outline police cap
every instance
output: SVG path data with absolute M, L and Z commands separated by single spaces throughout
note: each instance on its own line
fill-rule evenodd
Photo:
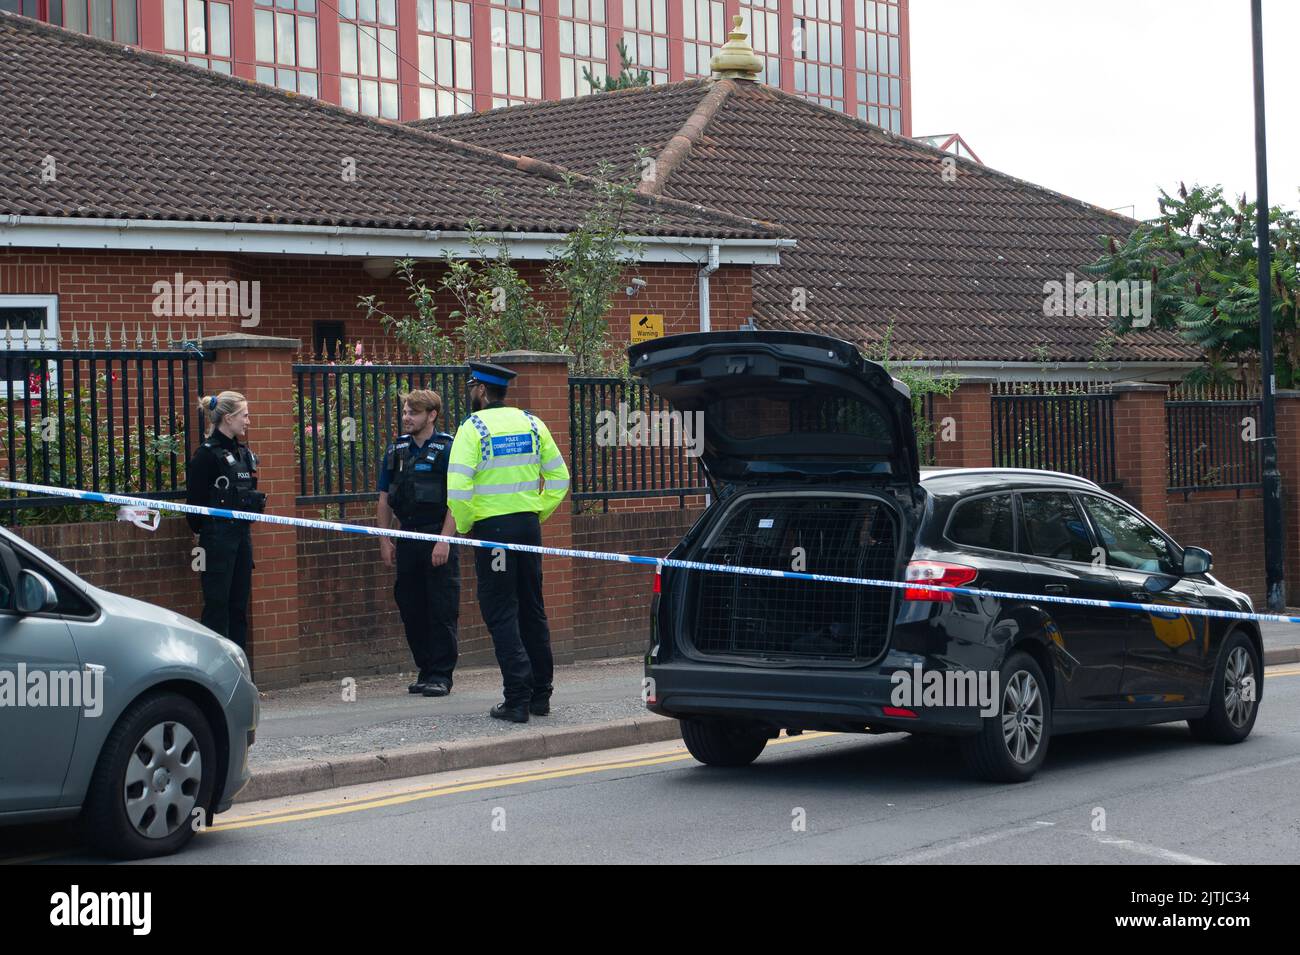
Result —
M 467 363 L 471 371 L 469 378 L 470 382 L 482 382 L 506 389 L 517 373 L 499 365 L 483 362 L 471 362 Z

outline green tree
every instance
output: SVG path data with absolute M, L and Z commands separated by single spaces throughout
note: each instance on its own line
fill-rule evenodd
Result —
M 1152 326 L 1176 331 L 1203 351 L 1206 364 L 1189 378 L 1203 384 L 1225 383 L 1231 373 L 1225 364 L 1236 363 L 1240 383 L 1259 385 L 1259 293 L 1255 243 L 1256 207 L 1242 196 L 1234 203 L 1224 199 L 1221 187 L 1196 186 L 1189 191 L 1181 183 L 1176 197 L 1161 191 L 1159 216 L 1136 227 L 1125 239 L 1102 237 L 1106 250 L 1085 272 L 1112 280 L 1150 282 Z M 1278 387 L 1288 388 L 1296 385 L 1300 351 L 1297 347 L 1300 287 L 1296 261 L 1300 255 L 1300 216 L 1275 206 L 1269 210 L 1275 369 Z M 1132 316 L 1114 319 L 1113 330 L 1122 335 L 1134 327 Z
M 607 75 L 598 81 L 586 66 L 583 70 L 584 78 L 594 92 L 606 92 L 614 90 L 650 86 L 652 77 L 649 72 L 639 67 L 634 67 L 623 39 L 620 39 L 617 45 L 621 66 L 620 71 L 616 76 Z

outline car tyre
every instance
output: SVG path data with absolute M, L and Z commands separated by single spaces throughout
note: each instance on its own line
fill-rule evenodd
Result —
M 1187 721 L 1193 736 L 1201 741 L 1231 744 L 1242 742 L 1249 736 L 1257 716 L 1262 682 L 1262 670 L 1256 648 L 1248 636 L 1240 631 L 1234 631 L 1224 642 L 1211 684 L 1209 709 L 1204 717 Z M 1247 677 L 1254 682 L 1253 699 L 1246 699 L 1243 689 Z
M 115 858 L 140 858 L 172 854 L 185 846 L 199 827 L 209 824 L 217 765 L 215 741 L 206 717 L 192 701 L 178 694 L 166 693 L 137 700 L 123 714 L 106 739 L 91 781 L 81 821 L 87 838 L 96 849 Z
M 767 743 L 767 734 L 751 724 L 733 720 L 689 720 L 681 720 L 682 737 L 691 755 L 701 763 L 712 766 L 737 767 L 749 765 L 760 755 Z
M 1042 670 L 1034 658 L 1025 652 L 1013 652 L 1000 670 L 999 688 L 1001 692 L 999 714 L 982 718 L 980 732 L 961 741 L 963 761 L 977 777 L 990 781 L 1015 783 L 1029 780 L 1043 763 L 1051 736 L 1052 702 Z

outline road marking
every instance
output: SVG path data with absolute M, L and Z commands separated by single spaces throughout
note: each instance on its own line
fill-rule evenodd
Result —
M 464 783 L 430 787 L 393 795 L 351 802 L 334 801 L 284 812 L 215 824 L 206 828 L 203 832 L 219 832 L 301 821 L 403 804 L 441 796 L 492 789 L 621 769 L 638 768 L 691 760 L 689 753 L 675 752 L 617 762 L 559 769 L 528 772 Z M 778 745 L 839 735 L 831 733 L 805 733 L 797 737 L 784 737 L 769 741 L 768 746 Z
M 1215 782 L 1294 764 L 1300 762 L 1300 756 L 1293 756 L 1274 760 L 1268 761 L 1236 769 L 1224 771 L 1190 780 L 1193 784 L 1200 785 Z
M 875 861 L 873 864 L 908 865 L 926 862 L 969 849 L 976 848 L 1011 837 L 1036 832 L 1046 831 L 1044 827 L 1051 824 L 1038 821 L 1034 823 L 973 837 L 944 845 Z
M 1166 849 L 1161 847 L 1125 839 L 1120 839 L 1093 833 L 1093 838 L 1098 843 L 1128 850 L 1142 855 L 1151 856 L 1186 865 L 1221 865 L 1222 863 Z

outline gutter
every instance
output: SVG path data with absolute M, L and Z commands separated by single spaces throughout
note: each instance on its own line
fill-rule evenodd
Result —
M 473 255 L 468 231 L 351 227 L 269 223 L 210 222 L 10 215 L 0 216 L 0 247 L 210 252 L 280 255 L 334 256 L 358 258 L 439 258 L 448 253 L 464 257 Z M 719 264 L 779 265 L 779 250 L 795 245 L 790 238 L 742 238 L 629 236 L 629 241 L 643 245 L 642 263 L 708 264 L 716 253 Z M 567 236 L 563 233 L 485 232 L 506 242 L 514 258 L 548 261 Z

